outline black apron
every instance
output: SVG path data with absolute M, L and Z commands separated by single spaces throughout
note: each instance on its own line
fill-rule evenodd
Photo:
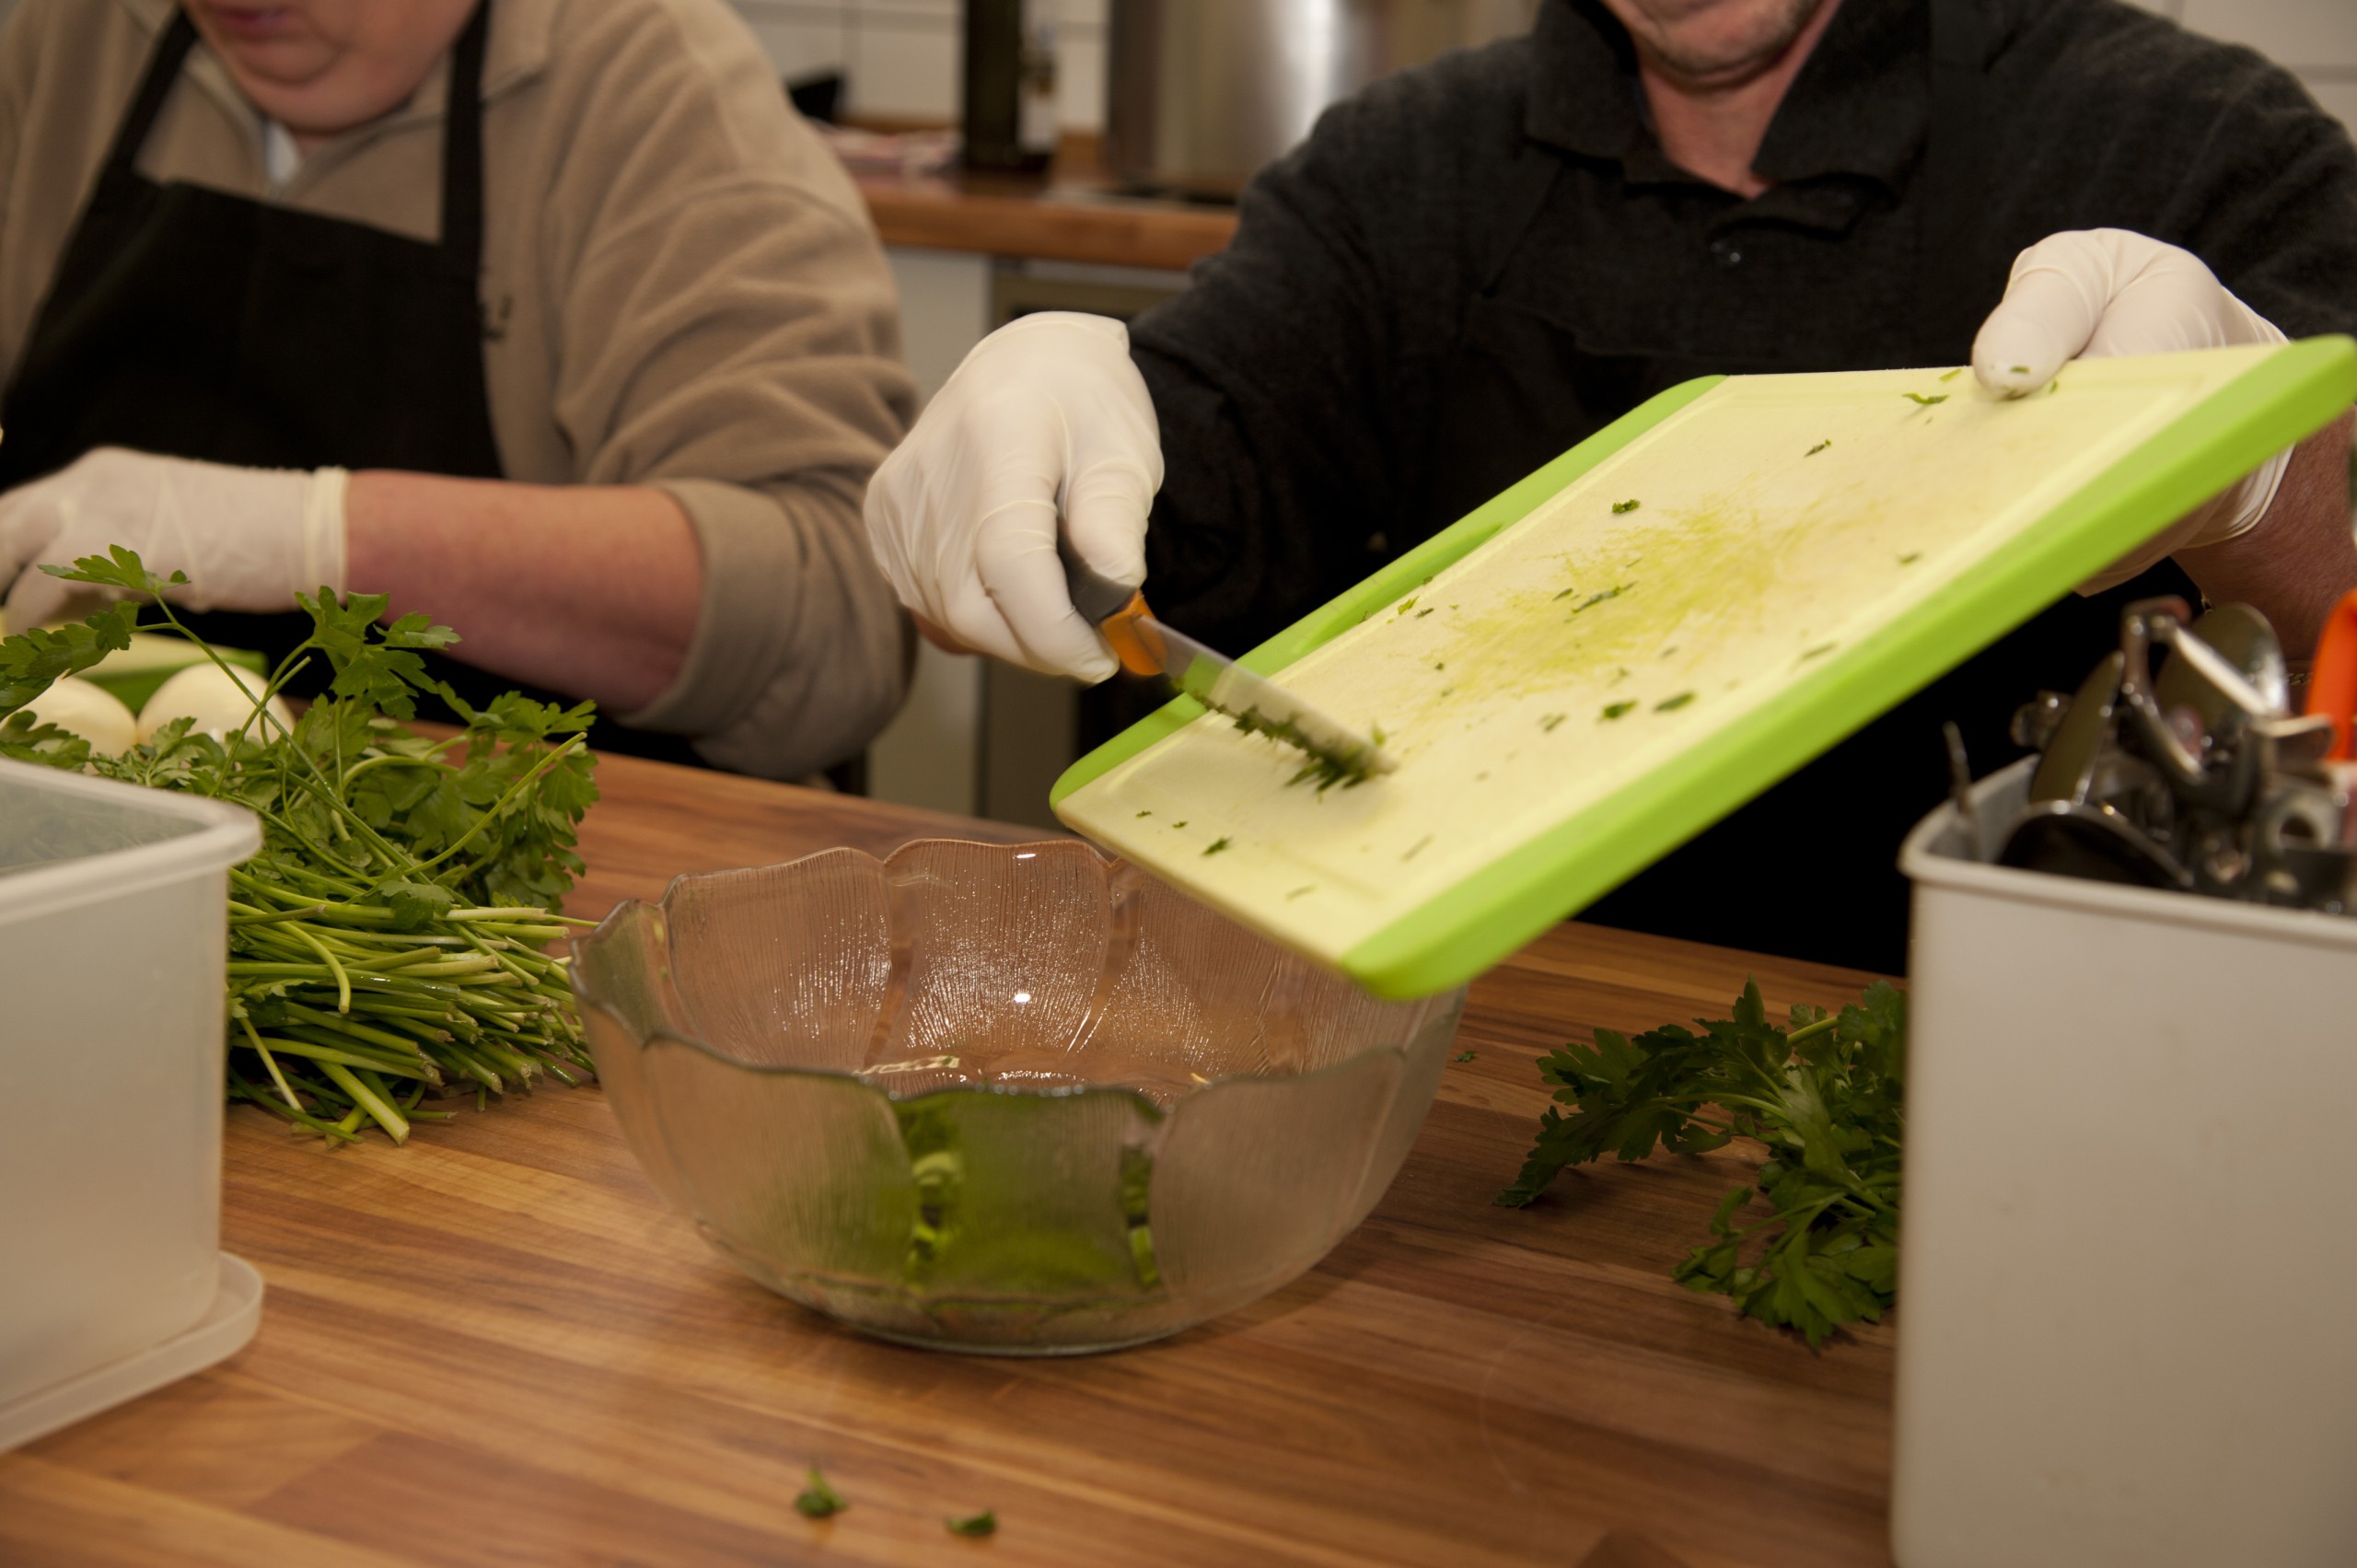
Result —
M 253 468 L 389 469 L 487 480 L 503 477 L 483 377 L 484 317 L 478 292 L 483 229 L 481 77 L 491 5 L 482 0 L 453 46 L 445 126 L 440 239 L 432 242 L 138 173 L 135 161 L 198 34 L 184 11 L 165 29 L 57 268 L 16 373 L 0 399 L 0 492 L 59 470 L 100 445 Z M 308 616 L 209 612 L 186 617 L 208 640 L 280 658 L 310 631 Z M 430 669 L 472 704 L 514 689 L 542 700 L 570 701 L 429 653 Z M 695 762 L 684 738 L 635 733 L 601 720 L 591 736 L 598 746 Z M 296 694 L 316 694 L 329 676 L 321 661 L 296 682 Z M 424 716 L 449 716 L 429 702 Z
M 2121 606 L 2156 592 L 2193 592 L 2180 570 L 2166 564 L 2114 591 L 2057 604 L 1590 906 L 1581 918 L 1620 927 L 1894 973 L 1905 971 L 1909 890 L 1894 862 L 1904 834 L 1943 797 L 1949 776 L 1941 721 L 1956 720 L 1980 772 L 2018 753 L 2005 733 L 2012 712 L 2042 687 L 2072 690 L 2118 637 Z M 1515 247 L 1541 210 L 1562 164 L 1550 149 L 1526 143 L 1514 201 L 1504 204 L 1485 290 L 1470 303 L 1463 341 L 1441 378 L 1434 450 L 1443 458 L 1423 515 L 1456 518 L 1602 427 L 1596 411 L 1623 412 L 1681 382 L 1710 374 L 1790 371 L 1794 365 L 1586 353 L 1566 330 L 1494 292 Z M 1970 0 L 1932 0 L 1932 134 L 1915 180 L 1923 221 L 1917 246 L 1915 364 L 1956 364 L 1966 356 L 1979 322 L 2002 296 L 2002 275 L 1985 276 L 1968 229 L 1981 207 L 1980 88 L 1987 51 Z

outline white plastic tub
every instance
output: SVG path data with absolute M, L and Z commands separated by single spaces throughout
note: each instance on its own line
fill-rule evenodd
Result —
M 259 825 L 248 811 L 222 804 L 0 761 L 0 1449 L 10 1446 L 221 1358 L 250 1338 L 261 1305 L 259 1277 L 218 1250 L 226 870 L 260 847 Z
M 2357 1553 L 2357 920 L 2069 879 L 1975 863 L 1953 807 L 1933 814 L 1906 841 L 1900 865 L 1914 881 L 1905 1232 L 1901 1256 L 1893 1547 L 1901 1568 L 2350 1568 Z M 2001 826 L 2026 791 L 2026 761 L 1978 785 L 1981 821 Z

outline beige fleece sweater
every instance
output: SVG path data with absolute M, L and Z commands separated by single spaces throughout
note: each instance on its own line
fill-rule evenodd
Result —
M 495 437 L 507 478 L 540 483 L 645 483 L 666 489 L 688 512 L 703 552 L 704 593 L 692 648 L 674 686 L 626 723 L 688 736 L 715 763 L 776 777 L 803 773 L 859 750 L 896 707 L 903 681 L 899 613 L 866 550 L 859 511 L 865 482 L 911 418 L 916 392 L 900 362 L 893 284 L 857 193 L 827 148 L 792 112 L 757 43 L 724 0 L 495 0 L 484 68 L 486 379 Z M 0 33 L 0 376 L 14 372 L 55 266 L 170 9 L 169 0 L 25 0 Z M 438 230 L 446 63 L 404 108 L 319 147 L 270 201 L 431 240 Z M 267 191 L 261 120 L 200 42 L 144 148 L 141 172 L 262 200 Z

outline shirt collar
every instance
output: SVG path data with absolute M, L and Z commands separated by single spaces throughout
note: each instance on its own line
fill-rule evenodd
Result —
M 1897 189 L 1919 155 L 1929 118 L 1928 6 L 1923 0 L 1842 0 L 1839 10 L 1799 73 L 1769 128 L 1754 168 L 1778 184 L 1838 173 L 1864 176 Z M 1533 32 L 1534 73 L 1525 125 L 1527 136 L 1582 157 L 1622 161 L 1633 175 L 1649 177 L 1666 171 L 1642 106 L 1632 47 L 1624 29 L 1596 0 L 1546 0 Z

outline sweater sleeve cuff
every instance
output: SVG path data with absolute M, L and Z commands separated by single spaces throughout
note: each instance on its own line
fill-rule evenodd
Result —
M 655 480 L 646 482 L 669 496 L 684 512 L 695 534 L 701 556 L 702 587 L 696 624 L 687 655 L 669 688 L 634 712 L 614 716 L 630 728 L 696 737 L 720 727 L 744 711 L 757 693 L 769 660 L 744 657 L 748 637 L 760 638 L 765 595 L 774 612 L 775 586 L 798 575 L 792 529 L 784 526 L 776 502 L 756 491 L 714 480 Z
M 631 728 L 686 735 L 714 762 L 741 771 L 777 777 L 797 776 L 854 753 L 890 714 L 900 693 L 897 617 L 888 588 L 864 556 L 853 561 L 858 520 L 856 499 L 814 491 L 789 499 L 741 485 L 704 479 L 648 480 L 681 507 L 694 530 L 702 556 L 702 587 L 696 628 L 679 671 L 668 688 L 649 703 L 617 719 Z

